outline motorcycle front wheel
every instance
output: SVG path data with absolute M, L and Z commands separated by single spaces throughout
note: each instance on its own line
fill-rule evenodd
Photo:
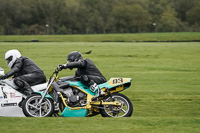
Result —
M 133 106 L 130 100 L 129 99 L 129 98 L 122 94 L 118 93 L 113 93 L 111 98 L 111 96 L 108 96 L 110 95 L 104 97 L 104 102 L 110 102 L 117 101 L 121 103 L 121 106 L 109 105 L 103 105 L 100 110 L 101 115 L 104 117 L 131 117 L 133 110 Z
M 24 115 L 28 117 L 51 117 L 54 111 L 54 107 L 53 100 L 49 98 L 47 98 L 45 97 L 40 105 L 38 104 L 40 100 L 43 97 L 39 94 L 33 94 L 29 96 L 23 101 L 22 108 Z

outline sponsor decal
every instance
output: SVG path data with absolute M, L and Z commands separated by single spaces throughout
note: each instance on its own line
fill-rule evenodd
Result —
M 15 93 L 11 92 L 10 91 L 10 96 L 11 98 L 15 98 Z
M 11 92 L 10 93 L 10 97 L 13 98 L 19 97 L 20 96 L 16 96 L 15 93 Z
M 13 106 L 17 106 L 17 103 L 4 103 L 6 104 L 1 104 L 1 107 L 6 107 Z

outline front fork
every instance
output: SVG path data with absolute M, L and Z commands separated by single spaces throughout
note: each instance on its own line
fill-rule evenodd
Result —
M 53 83 L 56 78 L 57 77 L 53 77 L 53 78 L 49 84 L 48 84 L 47 88 L 44 92 L 41 99 L 40 100 L 37 105 L 37 106 L 41 106 L 41 104 L 47 93 L 49 89 L 50 88 L 52 83 Z

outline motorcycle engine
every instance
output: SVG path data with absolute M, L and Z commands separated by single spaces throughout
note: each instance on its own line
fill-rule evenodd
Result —
M 65 101 L 68 106 L 73 107 L 81 107 L 86 105 L 86 97 L 87 95 L 78 89 L 70 87 L 69 87 L 65 89 L 62 90 L 64 90 L 63 93 L 64 98 L 66 98 L 66 101 Z

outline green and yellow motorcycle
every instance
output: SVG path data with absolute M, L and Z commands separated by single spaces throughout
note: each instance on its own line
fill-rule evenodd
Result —
M 132 79 L 130 78 L 112 78 L 105 83 L 99 85 L 100 89 L 105 92 L 105 95 L 100 97 L 96 100 L 92 100 L 95 94 L 91 91 L 90 91 L 89 87 L 84 85 L 80 82 L 80 78 L 74 77 L 73 76 L 65 77 L 59 79 L 58 74 L 60 70 L 56 69 L 55 70 L 48 81 L 47 87 L 45 90 L 36 92 L 33 93 L 24 100 L 22 104 L 22 109 L 25 116 L 30 117 L 49 117 L 53 116 L 68 117 L 87 117 L 94 116 L 100 114 L 104 117 L 131 117 L 133 110 L 133 106 L 130 100 L 125 95 L 118 93 L 130 87 Z

